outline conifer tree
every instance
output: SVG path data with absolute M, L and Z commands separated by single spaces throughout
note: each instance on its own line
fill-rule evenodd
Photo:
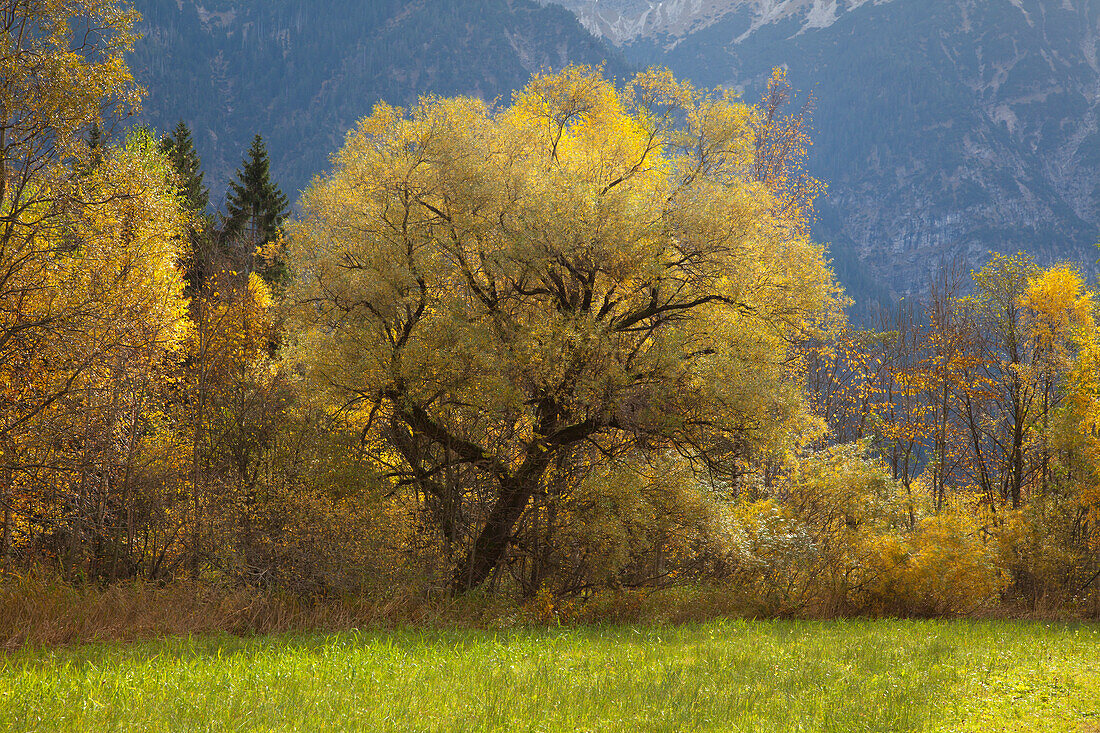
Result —
M 182 207 L 191 214 L 193 225 L 188 228 L 186 253 L 187 289 L 190 294 L 196 292 L 215 266 L 218 250 L 216 239 L 212 235 L 213 229 L 211 217 L 208 211 L 209 201 L 209 190 L 204 184 L 200 158 L 194 147 L 191 130 L 184 121 L 180 119 L 172 133 L 164 135 L 160 143 L 160 149 L 167 157 L 177 177 L 177 196 Z
M 94 151 L 100 151 L 104 145 L 104 140 L 101 127 L 97 121 L 93 121 L 88 133 L 87 141 L 89 150 Z
M 200 215 L 205 212 L 209 204 L 209 191 L 203 182 L 203 174 L 199 157 L 193 143 L 192 133 L 184 121 L 180 120 L 171 134 L 165 136 L 161 145 L 179 178 L 181 201 L 185 208 L 193 213 Z
M 230 183 L 230 189 L 227 199 L 227 217 L 224 230 L 225 241 L 243 251 L 243 259 L 251 271 L 256 250 L 272 243 L 276 240 L 281 223 L 288 213 L 288 199 L 270 177 L 270 164 L 266 148 L 261 136 L 257 134 L 254 138 L 242 167 L 237 173 L 237 180 Z M 281 254 L 276 252 L 269 255 L 266 267 L 259 268 L 260 274 L 271 284 L 285 280 L 286 273 Z
M 87 172 L 90 172 L 102 162 L 105 141 L 98 121 L 93 121 L 92 125 L 88 132 L 86 141 L 88 148 Z

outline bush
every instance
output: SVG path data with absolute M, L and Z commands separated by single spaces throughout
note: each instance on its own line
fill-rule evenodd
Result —
M 1007 576 L 998 560 L 998 546 L 982 542 L 977 525 L 961 512 L 921 517 L 921 510 L 875 460 L 868 457 L 863 444 L 840 445 L 800 458 L 777 484 L 774 498 L 739 507 L 736 524 L 735 574 L 768 615 L 808 615 L 891 614 L 907 616 L 937 616 L 967 614 L 993 602 L 1005 586 Z
M 1009 577 L 997 562 L 997 546 L 981 542 L 974 520 L 961 514 L 945 513 L 922 519 L 913 531 L 882 537 L 870 559 L 867 585 L 863 595 L 863 607 L 872 612 L 906 616 L 949 616 L 970 614 L 996 601 Z

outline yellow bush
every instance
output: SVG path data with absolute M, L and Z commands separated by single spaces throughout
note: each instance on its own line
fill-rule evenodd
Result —
M 1006 585 L 1007 575 L 996 561 L 997 547 L 983 543 L 978 535 L 978 528 L 969 516 L 945 513 L 923 519 L 912 532 L 882 538 L 877 544 L 866 590 L 866 603 L 869 610 L 902 615 L 937 616 L 967 614 L 993 602 Z

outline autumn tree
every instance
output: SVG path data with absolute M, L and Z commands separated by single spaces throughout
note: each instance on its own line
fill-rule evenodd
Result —
M 480 586 L 505 559 L 517 524 L 559 458 L 576 453 L 597 462 L 607 455 L 679 453 L 710 476 L 737 475 L 737 462 L 782 443 L 806 418 L 800 389 L 786 367 L 789 339 L 821 313 L 832 291 L 832 278 L 817 247 L 781 212 L 776 193 L 754 178 L 753 111 L 730 96 L 700 92 L 661 71 L 646 71 L 620 91 L 590 68 L 539 75 L 503 109 L 472 99 L 426 99 L 409 112 L 381 105 L 350 134 L 331 175 L 317 182 L 304 197 L 304 218 L 291 228 L 295 268 L 305 274 L 295 294 L 303 327 L 300 356 L 336 406 L 354 414 L 381 470 L 430 502 L 460 504 L 465 544 L 453 577 L 458 592 Z
M 45 4 L 13 0 L 0 4 L 0 22 L 4 42 L 0 54 L 0 369 L 12 380 L 11 366 L 62 317 L 45 292 L 52 255 L 64 244 L 60 229 L 61 216 L 69 209 L 82 203 L 72 181 L 82 173 L 78 161 L 88 156 L 88 148 L 83 139 L 84 130 L 103 119 L 105 114 L 125 115 L 134 108 L 138 97 L 122 55 L 132 47 L 134 14 L 129 5 L 113 0 L 61 0 Z M 23 424 L 54 397 L 43 394 L 43 400 L 4 400 L 0 438 Z
M 1074 371 L 1082 349 L 1088 349 L 1095 328 L 1092 295 L 1087 289 L 1080 274 L 1071 266 L 1061 264 L 1049 268 L 1029 278 L 1026 291 L 1021 297 L 1021 303 L 1025 308 L 1025 326 L 1031 353 L 1031 377 L 1036 385 L 1038 446 L 1037 488 L 1042 494 L 1046 492 L 1052 481 L 1052 457 L 1051 440 L 1054 423 L 1066 397 L 1074 398 L 1080 386 Z
M 83 210 L 90 202 L 83 197 L 79 181 L 86 175 L 91 152 L 83 136 L 100 123 L 121 119 L 136 108 L 139 94 L 123 58 L 135 39 L 132 29 L 136 16 L 129 4 L 115 0 L 52 0 L 48 3 L 11 0 L 0 3 L 0 238 L 0 448 L 6 465 L 0 471 L 0 502 L 5 502 L 8 516 L 15 475 L 39 460 L 28 454 L 33 423 L 69 392 L 76 374 L 88 364 L 71 363 L 76 370 L 63 379 L 47 379 L 42 359 L 57 351 L 70 332 L 66 325 L 79 314 L 81 303 L 74 297 L 58 297 L 59 263 L 74 247 L 68 228 L 71 212 Z M 5 554 L 9 521 L 5 519 Z
M 1029 373 L 1035 392 L 1035 416 L 1029 431 L 1030 497 L 1020 517 L 1005 529 L 1005 544 L 1013 563 L 1017 590 L 1031 600 L 1044 596 L 1079 602 L 1091 598 L 1094 610 L 1100 598 L 1096 584 L 1100 576 L 1100 481 L 1097 420 L 1097 318 L 1095 294 L 1088 289 L 1082 276 L 1072 265 L 1058 264 L 1030 276 L 1020 302 L 1024 309 L 1024 328 L 1031 353 Z
M 813 220 L 813 201 L 825 186 L 807 173 L 804 163 L 809 148 L 812 144 L 811 118 L 814 100 L 811 94 L 799 109 L 791 110 L 792 92 L 785 68 L 775 67 L 767 83 L 763 99 L 756 107 L 752 120 L 754 152 L 750 178 L 765 184 L 775 195 L 779 215 L 786 217 L 806 235 Z
M 939 275 L 933 280 L 924 310 L 926 324 L 919 343 L 919 360 L 912 375 L 912 382 L 923 393 L 922 400 L 925 406 L 921 428 L 926 436 L 924 443 L 928 453 L 928 471 L 935 508 L 938 513 L 944 509 L 950 489 L 958 484 L 960 475 L 969 461 L 969 445 L 966 439 L 964 409 L 970 403 L 971 391 L 979 387 L 980 356 L 975 345 L 975 327 L 959 300 L 965 286 L 964 274 L 957 262 L 942 266 Z
M 200 288 L 191 298 L 190 309 L 193 324 L 182 374 L 182 387 L 186 398 L 179 412 L 181 421 L 187 425 L 189 452 L 189 532 L 185 560 L 192 573 L 198 573 L 213 547 L 228 542 L 218 532 L 219 525 L 229 524 L 251 537 L 250 528 L 233 522 L 243 519 L 246 526 L 251 518 L 258 480 L 257 465 L 269 440 L 273 421 L 272 414 L 278 412 L 266 398 L 269 345 L 273 336 L 270 292 L 258 274 L 237 272 L 224 267 L 208 275 Z
M 1019 508 L 1025 499 L 1025 489 L 1033 467 L 1028 457 L 1028 444 L 1037 410 L 1037 386 L 1033 370 L 1034 342 L 1028 333 L 1026 296 L 1029 280 L 1041 271 L 1030 258 L 1022 255 L 1009 256 L 994 254 L 990 262 L 974 275 L 975 293 L 971 302 L 977 327 L 986 335 L 981 361 L 992 395 L 987 417 L 974 423 L 985 433 L 980 440 L 991 447 L 990 459 L 999 482 L 1000 496 L 1014 509 Z
M 169 167 L 149 135 L 139 130 L 120 148 L 104 149 L 101 162 L 88 174 L 74 183 L 75 194 L 88 203 L 64 214 L 64 236 L 52 255 L 44 290 L 60 317 L 17 366 L 25 373 L 20 391 L 41 407 L 26 424 L 33 430 L 23 435 L 19 452 L 4 455 L 4 469 L 11 472 L 15 493 L 43 533 L 54 535 L 63 568 L 69 573 L 114 576 L 128 561 L 140 533 L 134 479 L 143 442 L 149 434 L 148 417 L 161 403 L 174 370 L 171 362 L 189 328 L 179 265 L 179 239 L 188 221 L 178 205 Z M 21 456 L 35 456 L 33 471 Z

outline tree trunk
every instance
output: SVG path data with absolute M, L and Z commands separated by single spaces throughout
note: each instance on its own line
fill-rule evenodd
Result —
M 489 514 L 484 527 L 477 537 L 470 552 L 455 573 L 453 588 L 457 595 L 480 587 L 489 577 L 503 559 L 512 535 L 513 529 L 536 491 L 551 460 L 552 452 L 535 447 L 521 468 L 511 477 L 502 477 L 499 496 Z
M 1023 409 L 1017 408 L 1013 430 L 1011 457 L 1011 472 L 1010 495 L 1012 510 L 1020 509 L 1022 498 L 1022 488 L 1024 472 L 1024 453 L 1023 449 L 1024 439 Z
M 5 499 L 3 530 L 0 539 L 0 569 L 6 570 L 10 569 L 11 560 L 12 528 L 12 512 L 10 506 Z
M 0 570 L 10 570 L 11 563 L 13 538 L 13 516 L 12 505 L 13 501 L 12 474 L 10 469 L 0 471 L 1 478 L 0 483 L 0 502 L 4 508 L 4 518 L 2 534 L 0 538 Z

